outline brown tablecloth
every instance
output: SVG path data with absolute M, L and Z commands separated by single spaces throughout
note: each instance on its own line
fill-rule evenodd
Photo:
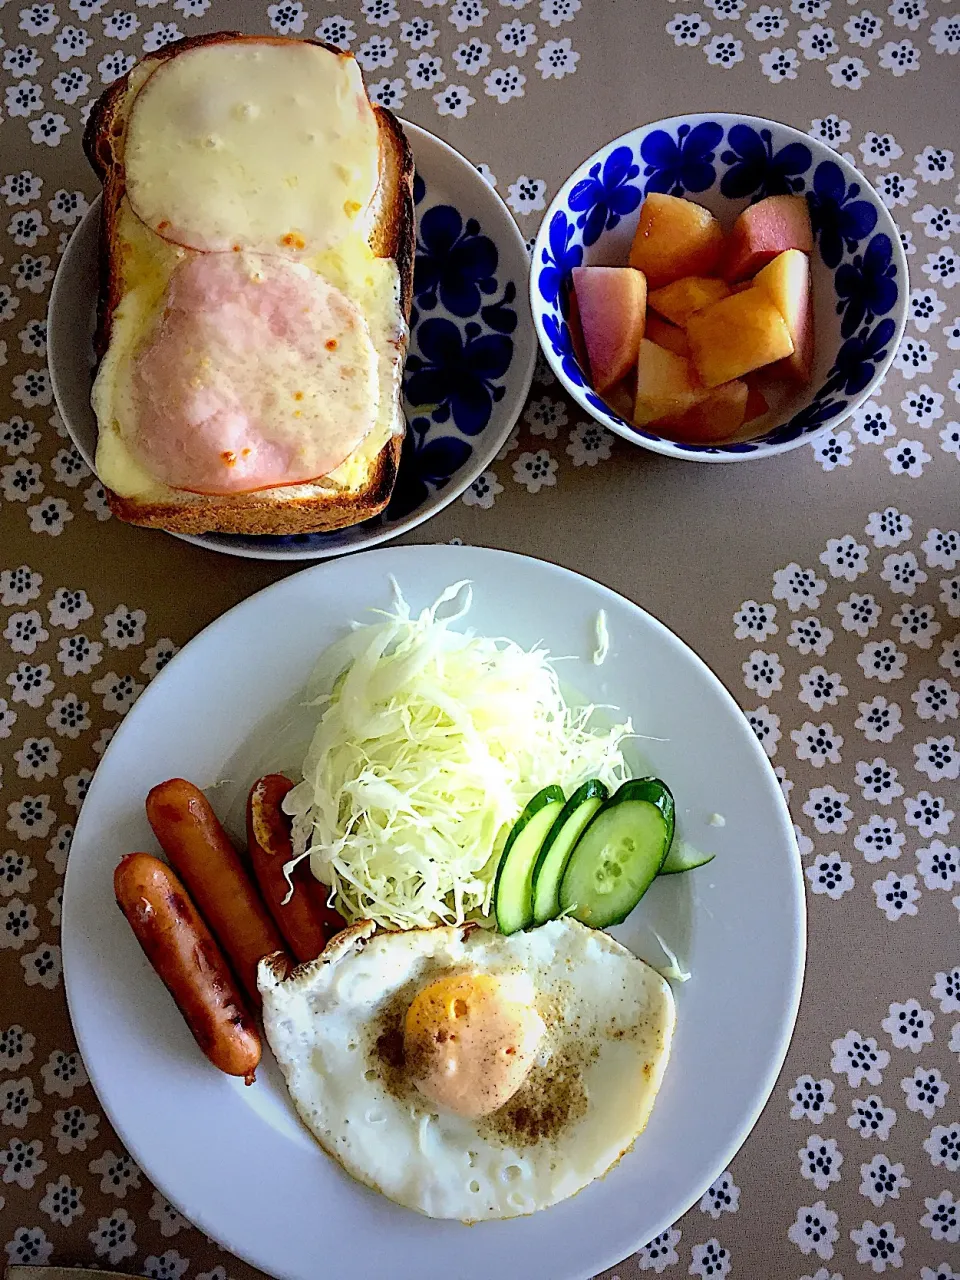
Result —
M 116 724 L 169 654 L 227 607 L 290 569 L 226 558 L 116 522 L 54 415 L 44 361 L 44 313 L 58 254 L 96 186 L 79 143 L 90 101 L 138 55 L 182 34 L 223 28 L 319 35 L 353 47 L 376 94 L 486 166 L 528 237 L 559 181 L 597 145 L 638 123 L 688 110 L 741 110 L 778 118 L 832 142 L 877 184 L 904 232 L 914 288 L 905 349 L 875 399 L 828 437 L 771 461 L 726 468 L 671 462 L 611 438 L 585 438 L 582 417 L 541 367 L 512 448 L 477 487 L 410 539 L 488 544 L 551 559 L 603 581 L 653 611 L 700 652 L 741 699 L 780 775 L 798 826 L 809 891 L 810 939 L 806 991 L 789 1060 L 757 1128 L 722 1179 L 676 1226 L 615 1270 L 621 1280 L 649 1271 L 671 1275 L 837 1279 L 898 1268 L 923 1280 L 946 1280 L 960 1271 L 960 904 L 958 691 L 960 683 L 960 167 L 960 6 L 947 0 L 877 0 L 872 11 L 842 0 L 700 0 L 360 0 L 259 3 L 216 0 L 60 0 L 2 5 L 3 124 L 0 128 L 0 464 L 0 1240 L 11 1260 L 115 1266 L 169 1280 L 209 1280 L 251 1273 L 172 1212 L 127 1155 L 103 1118 L 76 1052 L 64 1001 L 58 936 L 60 887 L 72 829 L 88 780 Z

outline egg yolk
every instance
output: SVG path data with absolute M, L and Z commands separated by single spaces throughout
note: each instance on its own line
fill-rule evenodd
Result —
M 489 1114 L 505 1104 L 521 1087 L 531 1068 L 544 1025 L 534 1007 L 515 998 L 508 981 L 491 975 L 474 973 L 443 977 L 421 989 L 408 1008 L 404 1025 L 404 1055 L 407 1068 L 418 1090 L 433 1102 L 463 1116 L 475 1118 Z

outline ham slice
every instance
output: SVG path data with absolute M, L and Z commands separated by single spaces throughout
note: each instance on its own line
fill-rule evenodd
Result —
M 150 471 L 174 488 L 209 494 L 231 494 L 308 482 L 328 474 L 353 453 L 375 423 L 379 402 L 377 357 L 365 319 L 354 303 L 330 282 L 304 266 L 273 256 L 230 252 L 190 256 L 174 272 L 167 289 L 162 317 L 136 358 L 133 373 L 137 447 Z

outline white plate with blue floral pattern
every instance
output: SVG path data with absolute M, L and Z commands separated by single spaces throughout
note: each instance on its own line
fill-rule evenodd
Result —
M 404 123 L 416 163 L 415 190 L 417 238 L 411 335 L 404 380 L 404 407 L 408 424 L 394 496 L 386 512 L 357 526 L 334 532 L 290 536 L 176 535 L 222 553 L 262 559 L 311 561 L 381 544 L 421 524 L 460 496 L 494 459 L 521 412 L 531 384 L 537 348 L 527 297 L 528 258 L 524 241 L 509 210 L 471 162 L 422 127 Z M 66 427 L 87 464 L 94 469 L 98 425 L 89 402 L 95 363 L 92 343 L 98 282 L 99 199 L 80 223 L 65 252 L 51 294 L 48 331 L 49 362 L 55 398 Z
M 873 393 L 894 358 L 906 324 L 909 289 L 907 265 L 896 225 L 877 192 L 851 164 L 826 144 L 774 120 L 723 113 L 676 116 L 642 126 L 606 144 L 576 168 L 547 209 L 536 238 L 530 282 L 533 317 L 546 358 L 566 390 L 598 422 L 631 442 L 670 456 L 707 462 L 733 462 L 779 454 L 838 424 Z M 652 191 L 688 197 L 709 208 L 728 228 L 745 206 L 769 195 L 798 194 L 807 199 L 816 242 L 811 260 L 815 345 L 811 384 L 774 406 L 739 438 L 713 445 L 682 443 L 633 425 L 594 392 L 574 353 L 568 324 L 570 274 L 577 266 L 625 263 L 640 216 L 641 201 Z
M 62 935 L 66 989 L 80 1051 L 104 1109 L 127 1149 L 160 1191 L 203 1231 L 259 1268 L 284 1280 L 312 1280 L 326 1273 L 347 1280 L 489 1280 L 585 1280 L 665 1232 L 721 1175 L 759 1115 L 781 1068 L 796 1016 L 805 956 L 804 881 L 790 817 L 772 767 L 746 719 L 722 684 L 680 640 L 636 605 L 584 577 L 534 559 L 482 548 L 429 545 L 384 548 L 293 574 L 241 604 L 198 635 L 157 677 L 123 721 L 90 786 L 72 844 L 65 883 Z M 473 582 L 473 609 L 463 626 L 568 656 L 560 668 L 564 681 L 585 700 L 619 707 L 637 726 L 633 768 L 666 778 L 676 797 L 679 829 L 694 845 L 717 855 L 707 867 L 656 883 L 616 936 L 643 959 L 665 965 L 658 933 L 693 975 L 676 989 L 678 1020 L 671 1060 L 647 1129 L 613 1170 L 572 1199 L 526 1218 L 472 1225 L 422 1218 L 349 1179 L 300 1126 L 269 1052 L 252 1088 L 219 1073 L 203 1058 L 112 900 L 112 872 L 124 852 L 156 847 L 144 813 L 144 796 L 157 781 L 182 774 L 206 789 L 229 826 L 242 828 L 245 791 L 259 774 L 275 767 L 295 768 L 310 733 L 289 723 L 317 654 L 358 621 L 391 604 L 391 575 L 417 611 L 459 579 Z M 605 609 L 611 648 L 602 666 L 593 662 L 598 610 Z

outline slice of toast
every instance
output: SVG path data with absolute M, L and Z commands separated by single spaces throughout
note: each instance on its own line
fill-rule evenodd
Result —
M 212 532 L 251 535 L 286 535 L 335 530 L 362 522 L 379 514 L 388 505 L 396 480 L 404 429 L 398 377 L 395 430 L 380 452 L 367 463 L 363 480 L 346 487 L 324 477 L 308 483 L 282 486 L 242 494 L 208 495 L 171 488 L 159 482 L 149 499 L 124 497 L 107 488 L 107 499 L 114 514 L 127 522 L 189 534 Z M 99 363 L 109 347 L 114 313 L 124 294 L 123 266 L 117 242 L 117 229 L 125 193 L 124 146 L 127 121 L 135 96 L 157 64 L 198 46 L 238 40 L 287 45 L 287 38 L 253 36 L 224 32 L 185 38 L 144 57 L 128 74 L 114 83 L 97 101 L 85 129 L 84 149 L 103 186 L 99 259 L 100 283 L 94 351 Z M 377 257 L 394 259 L 398 268 L 404 335 L 397 347 L 398 368 L 402 370 L 412 298 L 415 240 L 412 153 L 399 121 L 386 109 L 374 105 L 380 144 L 380 180 L 368 243 Z M 333 53 L 340 51 L 318 40 L 309 41 Z

